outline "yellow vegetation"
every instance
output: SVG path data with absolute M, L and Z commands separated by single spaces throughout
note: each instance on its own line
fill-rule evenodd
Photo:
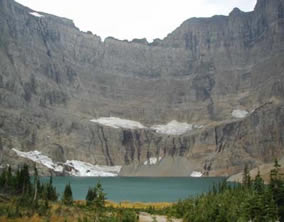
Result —
M 146 209 L 152 207 L 156 209 L 161 209 L 172 206 L 174 204 L 172 203 L 164 202 L 152 203 L 134 202 L 128 202 L 126 201 L 118 203 L 113 202 L 109 201 L 107 201 L 106 204 L 107 207 L 122 208 L 140 209 Z
M 82 200 L 83 201 L 74 201 L 74 204 L 71 206 L 65 206 L 59 202 L 53 203 L 49 202 L 50 209 L 50 213 L 48 217 L 48 221 L 53 222 L 77 221 L 78 221 L 78 218 L 84 218 L 82 217 L 93 218 L 95 211 L 91 208 L 86 207 L 86 202 Z M 126 202 L 117 203 L 110 201 L 106 201 L 106 207 L 120 208 L 139 209 L 145 209 L 154 208 L 157 210 L 165 208 L 171 206 L 173 203 L 162 202 L 158 203 L 150 203 L 134 202 L 130 202 L 124 201 Z M 10 218 L 4 217 L 0 217 L 0 222 L 45 222 L 47 219 L 46 215 L 42 217 L 37 214 L 35 214 L 30 217 Z M 5 203 L 0 203 L 0 208 L 5 206 L 5 208 L 9 206 L 9 208 L 13 207 L 11 202 L 7 202 Z

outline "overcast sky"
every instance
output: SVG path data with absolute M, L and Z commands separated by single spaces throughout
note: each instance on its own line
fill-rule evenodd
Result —
M 244 11 L 252 11 L 256 3 L 256 0 L 138 0 L 66 0 L 16 0 L 16 1 L 37 11 L 40 11 L 72 19 L 77 27 L 84 31 L 89 30 L 103 38 L 110 36 L 123 40 L 126 39 L 131 40 L 134 38 L 147 38 L 149 42 L 156 38 L 163 38 L 179 26 L 184 21 L 192 17 L 209 17 L 213 15 L 228 15 L 233 8 L 237 7 Z

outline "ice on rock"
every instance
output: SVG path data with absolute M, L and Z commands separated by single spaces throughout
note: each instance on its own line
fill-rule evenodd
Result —
M 155 130 L 157 133 L 169 135 L 180 135 L 185 133 L 188 131 L 195 129 L 200 129 L 204 127 L 202 126 L 179 122 L 175 120 L 174 120 L 164 125 L 154 125 L 149 129 Z M 139 129 L 148 128 L 139 122 L 131 120 L 123 119 L 115 117 L 101 117 L 101 118 L 89 120 L 92 122 L 107 126 L 114 128 L 137 129 Z
M 93 176 L 110 177 L 117 176 L 121 169 L 121 166 L 106 166 L 92 165 L 92 164 L 76 160 L 67 160 L 65 164 L 66 165 L 71 167 L 75 169 L 76 170 L 73 170 L 71 174 L 75 176 Z
M 184 123 L 179 122 L 175 120 L 172 121 L 165 125 L 154 125 L 150 128 L 156 131 L 157 133 L 171 135 L 180 135 L 185 133 L 193 129 L 193 125 L 192 124 Z
M 36 17 L 45 17 L 37 12 L 31 12 L 28 14 L 30 14 Z
M 144 165 L 154 165 L 159 161 L 161 161 L 162 157 L 156 158 L 157 157 L 152 157 L 150 158 L 144 162 Z
M 197 171 L 193 171 L 190 176 L 191 177 L 202 177 L 203 174 L 202 173 Z
M 43 165 L 50 169 L 52 169 L 57 172 L 62 172 L 63 168 L 63 167 L 56 164 L 47 156 L 42 154 L 42 153 L 36 150 L 27 152 L 23 152 L 18 150 L 14 148 L 12 150 L 16 152 L 18 156 L 28 159 L 29 159 L 35 162 Z
M 12 150 L 16 152 L 17 155 L 24 158 L 29 159 L 35 162 L 43 165 L 50 169 L 54 170 L 56 172 L 63 172 L 64 168 L 64 166 L 68 166 L 71 170 L 69 174 L 73 176 L 95 176 L 108 177 L 117 176 L 121 169 L 121 166 L 106 166 L 94 165 L 90 163 L 80 161 L 76 160 L 68 160 L 64 163 L 54 163 L 52 159 L 47 156 L 36 150 L 35 151 L 23 152 L 13 148 Z
M 232 115 L 234 118 L 244 118 L 248 115 L 248 111 L 244 110 L 233 110 Z
M 140 122 L 129 120 L 119 118 L 115 117 L 101 117 L 103 118 L 89 120 L 92 122 L 107 126 L 114 128 L 118 128 L 133 129 L 140 129 L 147 128 L 140 123 Z

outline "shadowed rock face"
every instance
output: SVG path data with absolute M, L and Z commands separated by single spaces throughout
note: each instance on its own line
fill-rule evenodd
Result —
M 30 14 L 31 10 L 11 0 L 0 0 L 0 137 L 2 141 L 0 145 L 0 153 L 13 147 L 26 151 L 37 149 L 47 154 L 57 161 L 63 162 L 68 159 L 76 159 L 98 164 L 115 165 L 128 165 L 122 171 L 122 175 L 137 175 L 188 176 L 194 169 L 210 175 L 226 175 L 234 173 L 242 169 L 244 163 L 249 163 L 253 166 L 270 161 L 276 156 L 283 154 L 283 111 L 282 104 L 284 96 L 284 0 L 259 0 L 253 12 L 245 13 L 235 8 L 229 16 L 215 16 L 211 18 L 195 18 L 187 20 L 178 28 L 164 39 L 148 43 L 144 40 L 122 41 L 111 38 L 101 41 L 100 37 L 79 31 L 70 20 L 43 13 L 38 17 Z M 204 125 L 205 127 L 180 136 L 161 135 L 149 129 L 132 130 L 111 128 L 88 122 L 91 118 L 112 116 L 139 121 L 148 126 L 175 120 Z M 231 117 L 232 110 L 240 108 L 250 111 L 257 109 L 243 120 L 236 121 Z M 146 166 L 142 163 L 151 157 L 163 157 L 156 165 Z M 14 162 L 10 154 L 3 156 L 3 162 Z

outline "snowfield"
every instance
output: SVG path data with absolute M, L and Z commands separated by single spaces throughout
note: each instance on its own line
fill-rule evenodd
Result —
M 172 135 L 180 135 L 185 133 L 194 129 L 200 129 L 204 127 L 201 125 L 196 125 L 190 124 L 183 122 L 179 122 L 175 120 L 172 121 L 164 125 L 163 124 L 159 125 L 154 125 L 149 128 L 161 134 Z M 101 117 L 101 118 L 89 120 L 92 122 L 102 125 L 114 128 L 133 129 L 146 129 L 148 128 L 139 122 L 131 120 L 123 119 L 115 117 Z
M 249 114 L 248 111 L 244 110 L 233 110 L 232 115 L 234 118 L 244 118 Z
M 32 161 L 43 165 L 50 169 L 52 169 L 56 172 L 61 172 L 63 171 L 63 167 L 56 164 L 47 156 L 44 155 L 40 152 L 36 150 L 35 151 L 23 152 L 18 150 L 14 148 L 12 150 L 16 152 L 18 156 L 28 159 L 32 160 Z
M 45 17 L 37 12 L 30 12 L 29 14 L 34 16 L 37 17 Z
M 154 165 L 159 161 L 161 161 L 162 157 L 157 158 L 155 157 L 151 157 L 151 159 L 150 157 L 148 161 L 147 159 L 144 163 L 144 165 Z
M 190 176 L 191 177 L 202 177 L 203 174 L 202 173 L 197 171 L 193 171 Z
M 56 172 L 63 172 L 65 167 L 71 170 L 69 171 L 64 170 L 66 171 L 64 172 L 68 173 L 73 176 L 95 176 L 108 177 L 117 176 L 121 169 L 121 166 L 106 166 L 94 165 L 89 163 L 76 160 L 68 160 L 64 163 L 54 163 L 52 159 L 47 156 L 36 150 L 35 151 L 23 152 L 13 148 L 12 150 L 16 152 L 17 155 L 24 158 L 29 159 L 35 162 L 43 165 L 52 170 Z
M 175 120 L 172 121 L 165 125 L 154 125 L 150 128 L 156 131 L 157 133 L 171 135 L 180 135 L 185 133 L 193 129 L 193 125 L 191 124 L 178 122 Z
M 133 129 L 140 129 L 147 128 L 140 123 L 140 122 L 129 120 L 119 118 L 115 117 L 101 117 L 103 118 L 89 120 L 92 122 L 107 126 L 114 128 L 118 128 Z
M 117 176 L 121 169 L 121 166 L 105 166 L 93 165 L 89 163 L 84 162 L 75 160 L 70 160 L 72 161 L 67 160 L 65 164 L 65 165 L 73 167 L 77 170 L 72 170 L 71 173 L 74 176 L 95 176 L 110 177 Z

